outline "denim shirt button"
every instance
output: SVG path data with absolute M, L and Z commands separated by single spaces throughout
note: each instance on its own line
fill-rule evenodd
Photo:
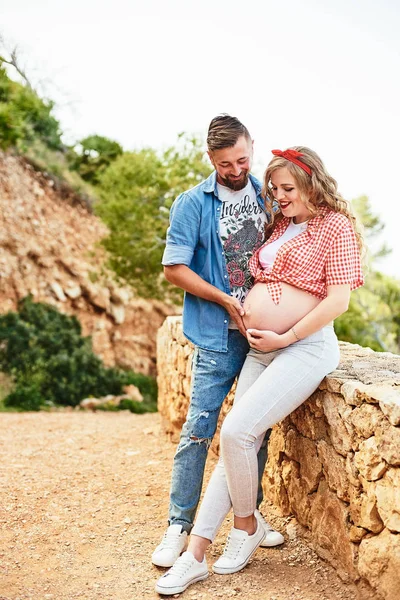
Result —
M 228 322 L 225 318 L 224 323 L 226 324 Z
M 227 275 L 224 275 L 225 280 L 227 277 Z

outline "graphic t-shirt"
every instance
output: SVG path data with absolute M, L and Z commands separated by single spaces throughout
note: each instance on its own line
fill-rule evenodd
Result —
M 217 183 L 218 195 L 221 201 L 220 230 L 220 235 L 224 251 L 232 295 L 243 303 L 253 283 L 253 279 L 248 268 L 249 257 L 264 243 L 264 227 L 267 221 L 266 216 L 257 201 L 255 190 L 249 180 L 245 188 L 235 191 Z

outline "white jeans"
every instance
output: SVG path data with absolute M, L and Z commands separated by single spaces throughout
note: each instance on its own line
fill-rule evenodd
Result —
M 286 417 L 303 403 L 316 389 L 325 376 L 338 366 L 340 355 L 337 339 L 332 326 L 326 326 L 318 332 L 283 349 L 266 353 L 251 349 L 248 354 L 239 378 L 233 407 L 225 419 L 221 430 L 220 459 L 212 475 L 203 499 L 192 533 L 213 541 L 218 530 L 231 507 L 236 516 L 246 517 L 254 513 L 256 506 L 258 480 L 257 453 L 267 430 Z

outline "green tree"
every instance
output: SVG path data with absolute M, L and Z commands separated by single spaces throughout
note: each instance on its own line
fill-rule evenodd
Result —
M 371 207 L 369 199 L 367 196 L 363 195 L 353 200 L 352 205 L 354 211 L 364 228 L 365 241 L 371 252 L 370 255 L 370 263 L 372 264 L 381 258 L 383 258 L 391 253 L 392 251 L 388 246 L 386 242 L 380 242 L 379 238 L 383 232 L 385 226 L 382 222 L 379 216 L 373 213 Z
M 335 320 L 335 329 L 338 337 L 342 340 L 370 347 L 377 351 L 390 351 L 400 353 L 400 281 L 379 272 L 375 267 L 377 261 L 391 252 L 386 243 L 379 243 L 379 236 L 383 233 L 384 226 L 379 217 L 373 213 L 369 201 L 365 195 L 353 201 L 353 207 L 364 227 L 364 239 L 367 246 L 374 249 L 369 255 L 365 270 L 365 285 L 352 293 L 348 311 Z
M 54 103 L 41 99 L 31 87 L 17 83 L 9 78 L 5 70 L 1 65 L 3 60 L 0 55 L 0 147 L 5 149 L 11 146 L 17 146 L 23 150 L 26 144 L 38 139 L 42 141 L 47 147 L 53 150 L 63 150 L 64 146 L 61 140 L 61 133 L 59 123 L 52 114 Z
M 161 266 L 161 259 L 165 244 L 165 238 L 168 222 L 169 210 L 175 197 L 180 193 L 204 179 L 211 171 L 210 165 L 205 161 L 203 150 L 198 139 L 181 134 L 176 147 L 172 147 L 161 153 L 149 148 L 134 152 L 126 152 L 117 158 L 100 176 L 97 190 L 100 197 L 96 210 L 109 227 L 110 235 L 104 240 L 104 244 L 110 255 L 110 265 L 118 275 L 133 285 L 141 296 L 163 298 L 168 285 L 162 275 Z
M 80 141 L 74 148 L 69 160 L 71 169 L 78 171 L 82 178 L 90 183 L 97 184 L 102 173 L 117 157 L 123 153 L 123 149 L 117 142 L 100 135 L 91 135 Z

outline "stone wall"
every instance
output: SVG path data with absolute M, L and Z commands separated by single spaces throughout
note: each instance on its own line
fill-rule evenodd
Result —
M 335 567 L 342 578 L 356 582 L 365 590 L 370 589 L 386 600 L 394 600 L 399 597 L 400 581 L 400 387 L 400 356 L 388 353 L 378 353 L 356 345 L 341 343 L 341 362 L 338 369 L 327 377 L 307 402 L 286 419 L 274 427 L 269 446 L 269 457 L 263 481 L 266 497 L 281 509 L 283 515 L 294 515 L 318 553 Z M 166 430 L 176 437 L 184 421 L 189 401 L 192 346 L 183 336 L 180 317 L 168 317 L 158 332 L 157 353 L 159 396 L 159 408 Z M 221 417 L 229 410 L 233 396 L 233 390 L 223 405 Z M 218 453 L 218 433 L 211 447 Z

